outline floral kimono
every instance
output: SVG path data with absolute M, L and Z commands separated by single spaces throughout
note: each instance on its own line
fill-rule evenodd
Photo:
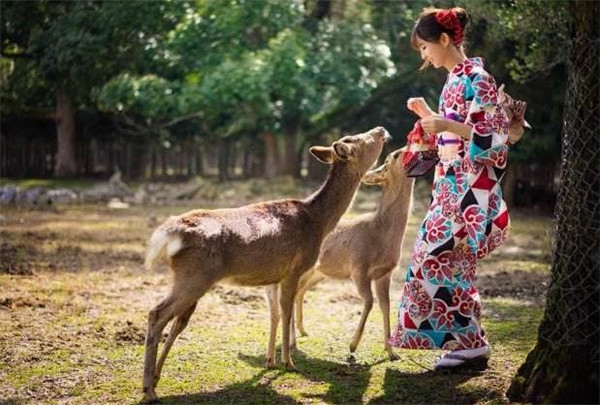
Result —
M 453 350 L 477 348 L 488 344 L 480 323 L 481 307 L 480 296 L 474 284 L 478 259 L 485 257 L 506 239 L 510 225 L 506 204 L 502 199 L 500 182 L 507 160 L 508 120 L 498 100 L 495 80 L 484 70 L 481 58 L 471 58 L 457 65 L 449 74 L 440 98 L 439 111 L 441 116 L 472 126 L 471 140 L 461 140 L 458 146 L 458 157 L 451 161 L 440 161 L 436 167 L 431 204 L 420 228 L 411 256 L 398 313 L 398 325 L 390 341 L 393 346 L 414 349 L 436 349 Z

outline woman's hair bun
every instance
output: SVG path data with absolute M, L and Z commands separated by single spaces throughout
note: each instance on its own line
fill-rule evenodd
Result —
M 456 15 L 460 23 L 462 28 L 464 29 L 469 21 L 469 18 L 467 13 L 466 10 L 460 7 L 455 7 L 451 9 Z

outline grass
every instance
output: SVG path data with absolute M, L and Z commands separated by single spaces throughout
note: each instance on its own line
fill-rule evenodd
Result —
M 382 343 L 381 314 L 376 304 L 353 362 L 349 360 L 348 345 L 362 307 L 350 283 L 324 282 L 308 293 L 304 321 L 310 336 L 300 338 L 293 357 L 299 372 L 263 368 L 269 322 L 261 288 L 215 287 L 201 301 L 187 329 L 181 335 L 168 358 L 157 391 L 165 404 L 222 404 L 241 403 L 306 404 L 349 404 L 454 403 L 507 404 L 504 394 L 513 376 L 534 343 L 543 308 L 543 284 L 548 279 L 549 263 L 542 250 L 550 224 L 549 218 L 515 215 L 513 236 L 495 255 L 481 262 L 478 284 L 483 297 L 483 323 L 494 351 L 489 370 L 480 373 L 440 374 L 429 370 L 440 352 L 399 350 L 400 361 L 388 362 Z M 0 230 L 1 245 L 0 282 L 0 404 L 136 404 L 140 401 L 144 335 L 147 313 L 169 290 L 169 275 L 164 271 L 149 274 L 142 269 L 143 246 L 153 227 L 169 215 L 183 211 L 184 207 L 135 208 L 115 212 L 99 206 L 72 206 L 52 212 L 3 209 Z M 391 295 L 398 297 L 416 226 L 421 220 L 422 210 L 416 209 L 409 226 L 401 265 L 394 275 Z

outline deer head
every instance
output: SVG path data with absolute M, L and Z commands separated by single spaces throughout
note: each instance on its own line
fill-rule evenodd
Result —
M 369 185 L 382 185 L 380 186 L 399 184 L 405 179 L 409 179 L 407 178 L 402 159 L 403 154 L 406 150 L 406 146 L 390 153 L 383 164 L 376 168 L 367 172 L 362 180 L 363 183 Z
M 323 163 L 328 164 L 344 163 L 355 166 L 356 171 L 363 173 L 368 169 L 377 158 L 381 152 L 384 143 L 391 139 L 390 134 L 382 127 L 376 127 L 367 132 L 361 134 L 345 136 L 328 147 L 318 146 L 314 146 L 310 148 L 310 153 L 318 160 Z
M 512 145 L 520 140 L 524 132 L 524 128 L 531 129 L 530 125 L 524 118 L 525 111 L 527 106 L 526 102 L 514 99 L 507 93 L 504 90 L 505 85 L 503 83 L 498 89 L 498 98 L 501 105 L 507 116 L 509 123 L 509 141 Z

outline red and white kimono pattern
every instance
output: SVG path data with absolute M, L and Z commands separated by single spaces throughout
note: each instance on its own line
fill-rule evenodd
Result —
M 487 344 L 480 322 L 481 306 L 480 296 L 474 284 L 478 260 L 488 255 L 506 239 L 510 225 L 506 204 L 502 199 L 500 180 L 506 166 L 508 146 L 508 120 L 498 101 L 496 83 L 484 69 L 481 58 L 473 58 L 460 63 L 450 72 L 440 97 L 439 112 L 441 116 L 470 125 L 472 129 L 470 141 L 460 141 L 457 160 L 441 161 L 436 167 L 436 174 L 432 190 L 432 200 L 415 242 L 399 307 L 397 327 L 390 341 L 393 346 L 414 349 L 444 349 L 453 350 L 477 348 Z

